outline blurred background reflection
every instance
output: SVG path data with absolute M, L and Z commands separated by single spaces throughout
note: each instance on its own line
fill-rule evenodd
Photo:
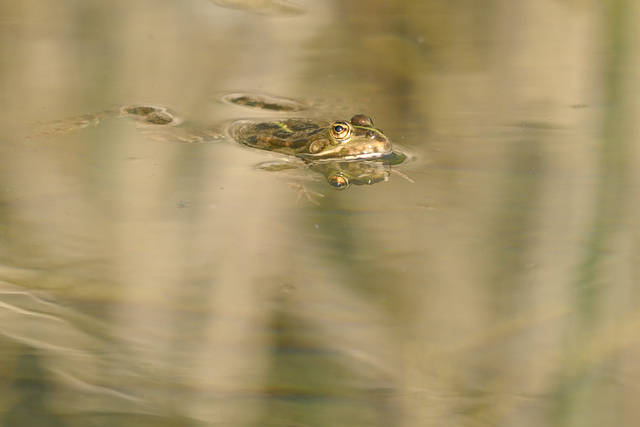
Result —
M 111 0 L 11 0 L 0 3 L 0 425 L 5 426 L 548 426 L 622 426 L 639 424 L 640 345 L 639 214 L 638 89 L 639 8 L 633 1 L 542 0 L 538 1 L 354 0 L 333 1 L 237 0 Z M 367 113 L 390 138 L 415 154 L 415 159 L 386 182 L 336 192 L 306 169 L 291 175 L 256 167 L 276 157 L 224 139 L 206 144 L 165 143 L 144 137 L 131 121 L 113 118 L 78 132 L 30 137 L 35 123 L 92 113 L 123 104 L 148 103 L 170 107 L 188 120 L 223 129 L 230 119 L 270 116 L 219 100 L 230 92 L 266 93 L 298 100 L 309 106 L 308 114 L 348 119 L 355 113 Z M 299 182 L 318 196 L 319 206 L 295 195 Z

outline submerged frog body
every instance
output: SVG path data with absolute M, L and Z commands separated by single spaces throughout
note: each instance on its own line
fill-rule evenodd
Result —
M 218 126 L 206 126 L 182 120 L 177 114 L 167 107 L 147 104 L 120 106 L 95 113 L 55 121 L 34 123 L 46 127 L 19 139 L 57 135 L 82 130 L 99 124 L 101 120 L 111 117 L 131 117 L 144 137 L 158 141 L 195 143 L 217 141 L 228 137 L 248 147 L 275 152 L 302 160 L 295 162 L 283 162 L 281 166 L 271 164 L 263 169 L 270 170 L 298 169 L 305 168 L 324 175 L 329 185 L 336 189 L 344 189 L 352 185 L 366 185 L 389 180 L 390 172 L 395 172 L 411 180 L 391 167 L 406 162 L 409 158 L 402 150 L 394 149 L 392 143 L 381 130 L 374 127 L 371 117 L 358 113 L 348 121 L 339 120 L 334 121 L 305 118 L 292 118 L 265 121 L 237 120 L 226 127 L 226 132 Z M 305 109 L 305 104 L 293 100 L 260 94 L 227 94 L 222 99 L 227 102 L 244 107 L 281 112 L 295 112 Z
M 245 145 L 255 148 L 273 151 L 301 158 L 306 161 L 323 160 L 355 160 L 374 159 L 384 157 L 392 153 L 392 143 L 380 130 L 375 128 L 370 118 L 361 114 L 352 117 L 351 122 L 341 121 L 330 122 L 299 118 L 294 118 L 285 120 L 261 122 L 237 121 L 232 124 L 228 131 L 233 139 Z

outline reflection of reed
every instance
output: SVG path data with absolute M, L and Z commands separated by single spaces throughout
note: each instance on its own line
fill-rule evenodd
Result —
M 263 422 L 278 417 L 304 421 L 311 425 L 327 423 L 329 414 L 347 425 L 386 426 L 401 418 L 397 400 L 398 378 L 395 341 L 389 328 L 391 323 L 380 311 L 366 301 L 371 296 L 356 293 L 342 279 L 329 275 L 322 280 L 301 288 L 294 287 L 281 297 L 275 312 L 269 322 L 272 338 L 268 368 L 265 372 L 264 390 L 269 409 L 262 416 Z M 304 413 L 304 418 L 295 415 Z
M 633 235 L 634 242 L 629 242 L 628 225 L 629 218 L 637 219 L 637 198 L 629 195 L 629 189 L 637 187 L 633 171 L 638 169 L 636 144 L 640 131 L 636 118 L 638 107 L 638 81 L 635 73 L 638 63 L 637 43 L 640 20 L 634 1 L 616 0 L 609 5 L 607 19 L 603 24 L 605 39 L 611 48 L 607 60 L 603 65 L 603 96 L 609 108 L 602 118 L 600 145 L 597 155 L 597 183 L 594 188 L 593 202 L 589 208 L 591 222 L 585 235 L 583 248 L 574 278 L 568 290 L 571 294 L 574 317 L 567 333 L 564 356 L 561 362 L 559 379 L 554 392 L 554 417 L 559 425 L 600 425 L 605 424 L 630 425 L 638 422 L 638 413 L 624 408 L 628 401 L 637 399 L 637 393 L 620 400 L 617 411 L 604 403 L 611 395 L 610 383 L 626 384 L 630 372 L 637 372 L 637 353 L 640 318 L 637 307 L 638 281 L 629 277 L 630 271 L 637 270 L 636 261 L 627 258 L 629 250 L 637 252 L 637 237 Z
M 627 0 L 608 3 L 546 0 L 536 2 L 388 1 L 309 2 L 309 13 L 279 19 L 217 8 L 208 2 L 113 2 L 101 9 L 92 2 L 33 2 L 3 2 L 1 130 L 8 135 L 0 146 L 0 275 L 0 327 L 6 359 L 42 368 L 47 398 L 34 404 L 88 426 L 105 414 L 131 425 L 193 424 L 333 426 L 528 425 L 638 425 L 637 298 L 638 157 L 632 141 L 637 141 L 637 13 Z M 247 113 L 241 106 L 215 104 L 213 93 L 260 90 L 299 98 L 329 98 L 333 114 L 365 110 L 419 154 L 409 174 L 416 185 L 367 186 L 360 191 L 326 194 L 321 207 L 292 205 L 292 195 L 272 177 L 251 167 L 265 158 L 230 144 L 164 144 L 144 138 L 116 120 L 74 136 L 60 131 L 56 138 L 14 140 L 25 131 L 10 126 L 22 121 L 60 117 L 131 102 L 156 102 L 176 107 L 191 119 L 214 124 Z M 4 387 L 0 412 L 22 401 L 15 389 Z M 36 273 L 24 276 L 7 265 L 23 265 Z M 70 127 L 89 127 L 96 122 L 85 116 Z M 15 364 L 2 361 L 1 372 L 11 372 Z M 347 100 L 366 98 L 366 109 Z M 32 351 L 39 360 L 23 362 Z

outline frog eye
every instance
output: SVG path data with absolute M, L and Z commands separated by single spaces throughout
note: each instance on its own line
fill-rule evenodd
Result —
M 374 126 L 371 118 L 363 114 L 357 114 L 352 117 L 351 122 L 352 124 L 357 126 L 372 127 Z
M 332 138 L 339 142 L 343 142 L 347 140 L 351 135 L 351 127 L 348 123 L 341 121 L 336 121 L 331 126 L 330 133 Z
M 340 174 L 336 174 L 328 177 L 327 176 L 327 181 L 330 186 L 335 189 L 340 190 L 345 189 L 350 186 L 350 182 L 347 178 Z

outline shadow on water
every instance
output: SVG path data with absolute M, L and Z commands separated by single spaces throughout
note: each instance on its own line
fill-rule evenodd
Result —
M 17 363 L 14 369 L 14 380 L 12 386 L 17 401 L 3 414 L 0 425 L 7 426 L 63 426 L 58 417 L 50 413 L 46 407 L 45 398 L 50 391 L 45 372 L 41 366 L 38 356 L 28 349 L 18 356 Z
M 637 120 L 638 10 L 627 0 L 595 5 L 574 1 L 507 2 L 389 1 L 230 1 L 48 2 L 32 0 L 0 4 L 0 94 L 0 379 L 0 426 L 429 426 L 433 425 L 564 426 L 635 425 L 638 421 L 638 227 Z M 296 123 L 309 127 L 320 120 L 342 120 L 378 136 L 382 133 L 414 155 L 402 164 L 337 162 L 317 164 L 296 158 L 287 139 Z M 244 145 L 234 142 L 222 124 L 256 119 L 269 121 L 272 134 L 250 135 Z M 32 123 L 75 117 L 42 131 Z M 358 183 L 338 192 L 326 184 L 332 180 Z M 374 118 L 375 131 L 359 113 Z

